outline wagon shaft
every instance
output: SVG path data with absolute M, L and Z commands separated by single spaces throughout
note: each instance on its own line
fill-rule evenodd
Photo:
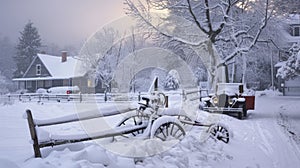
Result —
M 112 130 L 97 132 L 99 133 L 95 133 L 92 135 L 87 135 L 89 134 L 83 135 L 86 137 L 81 137 L 81 136 L 77 138 L 75 137 L 67 137 L 62 139 L 58 139 L 41 142 L 39 142 L 39 147 L 41 148 L 49 146 L 55 146 L 69 143 L 73 143 L 90 140 L 97 139 L 112 137 L 116 136 L 120 136 L 126 134 L 127 134 L 138 131 L 138 130 L 145 129 L 147 126 L 147 124 L 141 124 L 143 125 L 139 125 L 128 127 L 118 127 Z

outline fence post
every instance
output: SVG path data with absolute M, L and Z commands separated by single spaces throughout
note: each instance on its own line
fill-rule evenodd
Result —
M 80 104 L 82 101 L 82 94 L 80 92 Z
M 105 90 L 105 92 L 104 95 L 105 93 L 104 97 L 104 101 L 107 102 L 107 92 Z
M 30 132 L 31 136 L 31 138 L 33 141 L 33 145 L 35 156 L 36 157 L 41 157 L 41 154 L 38 142 L 37 134 L 36 131 L 35 126 L 32 115 L 31 111 L 28 109 L 27 111 L 26 109 L 27 118 Z
M 139 92 L 138 97 L 138 101 L 142 100 L 141 99 L 141 92 Z

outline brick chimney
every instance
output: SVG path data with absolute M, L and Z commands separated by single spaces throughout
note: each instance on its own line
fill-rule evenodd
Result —
M 66 62 L 67 60 L 67 51 L 62 51 L 61 54 L 62 52 L 61 61 L 62 62 Z

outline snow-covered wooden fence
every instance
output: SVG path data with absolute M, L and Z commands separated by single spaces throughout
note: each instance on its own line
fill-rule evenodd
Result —
M 36 93 L 16 94 L 12 94 L 0 95 L 0 98 L 1 102 L 13 102 L 17 101 L 26 102 L 80 102 L 78 103 L 85 102 L 100 102 L 98 103 L 104 102 L 115 101 L 113 102 L 130 101 L 140 101 L 142 96 L 149 94 L 150 93 L 144 92 L 139 92 L 137 93 L 111 93 L 103 94 L 105 93 L 93 94 L 42 94 Z M 204 97 L 208 95 L 208 91 L 206 90 L 200 90 L 197 88 L 192 88 L 188 89 L 182 90 L 182 92 L 178 91 L 171 92 L 167 92 L 166 95 L 179 94 L 181 94 L 185 100 L 188 96 L 188 99 L 193 101 L 198 99 L 199 101 L 200 97 Z
M 51 101 L 60 102 L 66 102 L 70 101 L 79 102 L 96 102 L 117 101 L 130 101 L 139 100 L 141 96 L 145 94 L 146 93 L 114 93 L 102 94 L 104 93 L 98 94 L 47 94 L 31 93 L 27 93 L 25 94 L 14 94 L 0 95 L 0 99 L 7 102 L 20 101 L 25 102 L 29 102 L 33 101 L 38 102 L 47 102 Z
M 78 118 L 78 114 L 74 114 L 58 118 L 43 120 L 34 119 L 33 115 L 30 109 L 26 110 L 26 115 L 30 132 L 31 137 L 33 145 L 34 153 L 35 157 L 42 157 L 40 149 L 44 147 L 51 147 L 64 144 L 73 143 L 103 138 L 116 136 L 136 131 L 146 127 L 146 125 L 139 125 L 131 127 L 116 129 L 111 130 L 107 131 L 102 131 L 95 133 L 92 135 L 82 134 L 71 136 L 60 136 L 60 138 L 55 139 L 50 137 L 46 140 L 39 140 L 38 133 L 38 129 L 42 127 L 68 123 L 99 118 L 101 117 L 105 117 L 117 115 L 124 113 L 130 112 L 135 110 L 135 108 L 123 108 L 125 109 L 118 110 L 108 111 L 104 113 L 100 113 L 91 115 L 84 115 L 84 117 Z
M 201 90 L 200 88 L 200 90 L 197 88 L 192 88 L 184 90 L 183 90 L 182 94 L 183 96 L 183 100 L 188 101 L 186 100 L 191 101 L 201 101 L 199 100 L 203 97 L 207 97 L 208 95 L 208 90 Z

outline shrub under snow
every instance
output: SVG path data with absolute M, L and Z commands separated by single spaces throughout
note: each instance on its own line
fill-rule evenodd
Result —
M 283 66 L 279 68 L 276 76 L 279 77 L 280 77 L 283 79 L 289 79 L 297 77 L 300 73 L 300 44 L 296 44 L 296 42 L 289 50 L 289 52 L 290 56 L 286 62 Z

